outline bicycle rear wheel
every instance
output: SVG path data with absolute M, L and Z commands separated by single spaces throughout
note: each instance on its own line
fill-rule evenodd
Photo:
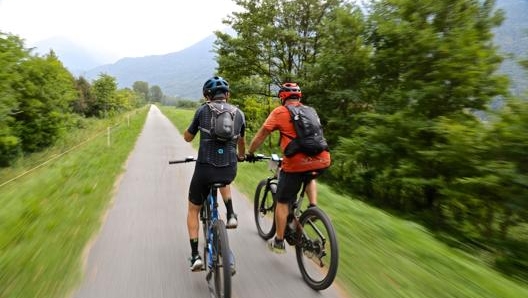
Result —
M 256 189 L 254 200 L 254 213 L 255 221 L 258 233 L 264 240 L 268 240 L 274 236 L 276 228 L 274 219 L 275 201 L 273 197 L 276 192 L 277 188 L 277 181 L 272 181 L 268 183 L 268 179 L 265 179 L 260 181 Z
M 333 282 L 337 273 L 338 263 L 338 245 L 335 231 L 328 216 L 320 209 L 315 206 L 304 211 L 300 217 L 299 221 L 303 231 L 300 242 L 296 244 L 296 255 L 298 265 L 304 280 L 313 290 L 323 290 L 329 287 Z
M 214 293 L 217 298 L 231 298 L 231 266 L 232 258 L 229 246 L 227 232 L 225 224 L 222 220 L 216 220 L 213 231 L 213 277 L 215 293 Z

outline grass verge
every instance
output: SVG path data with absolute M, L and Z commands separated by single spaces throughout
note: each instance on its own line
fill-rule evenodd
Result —
M 11 168 L 0 170 L 0 203 L 1 207 L 0 212 L 0 297 L 65 297 L 79 281 L 81 277 L 81 265 L 83 251 L 90 239 L 100 227 L 103 213 L 113 195 L 114 184 L 123 170 L 123 166 L 144 124 L 148 109 L 143 108 L 130 114 L 111 119 L 93 121 L 84 129 L 70 133 L 64 142 L 45 152 L 29 156 Z M 17 176 L 21 176 L 10 183 L 4 183 Z
M 413 222 L 400 219 L 352 198 L 339 195 L 324 184 L 318 183 L 319 206 L 330 216 L 337 231 L 340 250 L 340 262 L 338 274 L 338 283 L 353 297 L 428 297 L 435 298 L 442 297 L 509 298 L 528 297 L 528 285 L 519 283 L 491 269 L 481 260 L 460 250 L 450 247 L 434 238 L 425 228 Z M 237 188 L 252 200 L 257 183 L 268 175 L 267 165 L 263 163 L 249 164 L 241 162 L 235 183 Z M 163 107 L 159 107 L 182 133 L 191 121 L 194 111 Z M 195 149 L 198 143 L 196 138 L 194 143 Z

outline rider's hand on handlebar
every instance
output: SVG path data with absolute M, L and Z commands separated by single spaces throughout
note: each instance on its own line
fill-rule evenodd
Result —
M 247 155 L 246 153 L 245 161 L 248 162 L 254 163 L 256 160 L 257 162 L 257 160 L 256 156 L 252 153 L 248 153 Z

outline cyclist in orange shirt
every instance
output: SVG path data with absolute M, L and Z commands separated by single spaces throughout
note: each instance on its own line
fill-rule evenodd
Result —
M 330 154 L 326 149 L 320 153 L 314 156 L 309 156 L 301 152 L 299 152 L 291 156 L 283 156 L 282 166 L 277 189 L 277 205 L 275 211 L 276 224 L 277 226 L 275 239 L 269 241 L 269 246 L 274 252 L 281 253 L 285 252 L 284 236 L 288 213 L 289 203 L 295 200 L 301 188 L 303 178 L 306 172 L 318 172 L 322 171 L 330 166 L 331 160 Z M 302 94 L 299 86 L 295 83 L 286 83 L 281 86 L 277 96 L 281 99 L 282 105 L 274 109 L 269 115 L 249 145 L 247 161 L 251 161 L 255 152 L 271 132 L 279 129 L 281 136 L 280 143 L 281 151 L 284 153 L 285 148 L 292 139 L 284 136 L 296 136 L 295 128 L 290 118 L 290 114 L 286 106 L 289 105 L 302 105 L 301 100 Z M 315 180 L 311 180 L 306 190 L 311 204 L 316 205 L 316 197 Z

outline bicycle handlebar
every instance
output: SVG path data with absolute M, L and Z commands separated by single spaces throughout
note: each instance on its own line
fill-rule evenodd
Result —
M 282 160 L 282 159 L 278 154 L 274 154 L 274 153 L 269 156 L 262 154 L 254 154 L 254 157 L 253 157 L 255 161 L 268 160 L 270 160 L 278 162 Z
M 169 164 L 176 164 L 180 163 L 195 162 L 196 160 L 196 158 L 192 156 L 189 156 L 184 159 L 182 160 L 173 160 L 169 161 Z
M 278 162 L 282 160 L 282 158 L 277 154 L 272 154 L 268 156 L 263 154 L 255 154 L 254 157 L 255 161 L 266 160 L 270 160 Z M 171 160 L 167 163 L 172 164 L 185 163 L 190 162 L 194 162 L 198 160 L 193 156 L 189 156 L 184 159 L 180 160 Z

